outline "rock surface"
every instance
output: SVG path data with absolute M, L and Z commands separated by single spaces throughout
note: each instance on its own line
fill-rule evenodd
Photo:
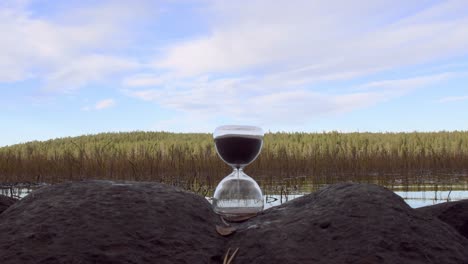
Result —
M 0 195 L 0 214 L 4 211 L 9 207 L 18 201 L 17 199 L 2 195 Z
M 62 184 L 45 187 L 34 192 L 13 205 L 0 215 L 0 263 L 185 263 L 222 263 L 225 252 L 238 250 L 233 263 L 455 263 L 468 263 L 468 240 L 448 224 L 429 214 L 412 209 L 398 196 L 383 187 L 365 184 L 338 184 L 327 187 L 317 192 L 264 211 L 256 217 L 242 223 L 230 224 L 237 231 L 225 237 L 218 234 L 215 227 L 224 226 L 205 198 L 167 185 L 152 183 L 89 181 Z
M 167 185 L 152 183 L 117 183 L 106 181 L 89 181 L 48 186 L 35 191 L 6 210 L 0 217 L 0 264 L 15 263 L 129 263 L 198 263 L 221 262 L 225 240 L 216 233 L 215 225 L 220 223 L 219 217 L 213 212 L 209 203 L 202 197 Z
M 309 195 L 295 199 L 283 205 L 266 210 L 260 215 L 238 226 L 238 230 L 228 242 L 228 247 L 240 249 L 235 263 L 458 263 L 468 263 L 468 241 L 450 226 L 434 217 L 422 214 L 408 206 L 404 200 L 389 190 L 375 185 L 361 184 L 336 184 Z
M 461 234 L 468 239 L 468 199 L 459 201 L 443 203 L 435 205 L 418 208 L 417 210 L 424 213 L 437 217 L 441 220 L 445 222 L 453 227 Z

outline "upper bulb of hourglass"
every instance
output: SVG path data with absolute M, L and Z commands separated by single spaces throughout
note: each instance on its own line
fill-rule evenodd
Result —
M 239 169 L 244 167 L 254 161 L 259 154 L 263 143 L 263 136 L 264 134 L 261 128 L 252 126 L 221 126 L 216 129 L 213 135 L 217 152 L 223 161 L 235 168 Z

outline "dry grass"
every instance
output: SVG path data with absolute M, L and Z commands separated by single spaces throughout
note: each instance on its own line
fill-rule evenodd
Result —
M 466 181 L 465 175 L 468 170 L 468 132 L 408 133 L 332 133 L 266 133 L 264 147 L 260 156 L 255 162 L 247 167 L 246 171 L 263 185 L 280 186 L 285 190 L 289 190 L 306 181 L 316 184 L 344 181 L 375 182 L 387 185 L 395 183 L 410 184 L 418 184 Z M 44 142 L 33 142 L 0 149 L 0 182 L 42 182 L 53 183 L 70 180 L 95 179 L 159 181 L 179 186 L 199 192 L 208 192 L 231 170 L 216 155 L 211 134 L 179 134 L 159 132 L 134 132 L 132 133 L 111 133 L 53 140 Z

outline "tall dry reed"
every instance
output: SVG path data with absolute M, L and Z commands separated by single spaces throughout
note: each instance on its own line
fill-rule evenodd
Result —
M 464 175 L 468 170 L 468 132 L 410 133 L 266 133 L 264 141 L 264 146 L 261 154 L 257 160 L 246 168 L 247 173 L 252 175 L 262 183 L 284 182 L 293 185 L 306 181 L 318 183 L 330 183 L 347 180 L 366 182 L 376 182 L 388 184 L 394 182 L 417 183 L 449 181 L 466 181 Z M 0 182 L 44 182 L 53 183 L 71 180 L 98 179 L 152 181 L 159 181 L 191 189 L 214 186 L 231 170 L 216 155 L 211 134 L 183 134 L 160 132 L 133 132 L 131 133 L 110 133 L 52 140 L 43 142 L 33 142 L 0 148 Z

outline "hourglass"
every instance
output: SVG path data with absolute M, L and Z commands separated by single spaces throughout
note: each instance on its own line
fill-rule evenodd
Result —
M 262 192 L 256 181 L 243 172 L 243 168 L 255 160 L 259 154 L 263 143 L 263 132 L 261 128 L 252 126 L 222 126 L 215 129 L 213 135 L 217 152 L 221 159 L 233 168 L 233 172 L 224 178 L 218 185 L 215 191 L 213 199 L 213 208 L 216 213 L 231 221 L 236 221 L 243 220 L 255 215 L 262 210 L 264 206 Z

